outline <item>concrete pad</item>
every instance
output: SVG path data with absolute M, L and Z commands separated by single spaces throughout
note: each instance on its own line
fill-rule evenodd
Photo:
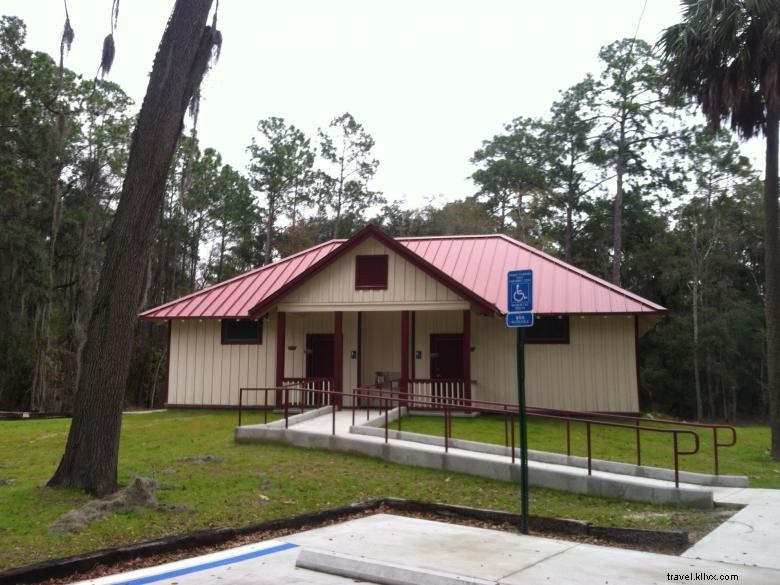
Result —
M 190 585 L 217 582 L 227 585 L 298 584 L 346 585 L 355 579 L 295 567 L 301 548 L 313 548 L 331 557 L 347 559 L 354 564 L 381 566 L 392 573 L 400 568 L 409 571 L 404 578 L 414 573 L 418 579 L 404 582 L 427 583 L 423 579 L 454 577 L 461 583 L 470 581 L 474 583 L 496 582 L 503 585 L 522 585 L 542 583 L 564 583 L 578 585 L 646 585 L 677 580 L 718 580 L 722 576 L 736 576 L 742 582 L 754 585 L 777 585 L 780 581 L 780 570 L 770 567 L 760 567 L 598 546 L 399 516 L 380 514 L 290 535 L 283 540 L 267 541 L 150 568 L 84 582 L 94 585 L 143 585 L 147 584 Z M 777 542 L 765 542 L 766 553 L 775 552 Z M 773 494 L 758 494 L 758 501 L 774 500 Z
M 745 508 L 741 510 L 699 541 L 692 547 L 683 553 L 686 558 L 717 560 L 746 565 L 767 567 L 780 570 L 780 490 L 756 489 L 745 489 L 730 495 L 727 500 L 731 503 L 746 504 Z M 780 574 L 777 582 L 780 583 Z
M 553 558 L 500 579 L 501 585 L 524 585 L 540 583 L 565 583 L 569 585 L 623 584 L 628 585 L 646 585 L 666 583 L 678 580 L 695 581 L 720 580 L 721 576 L 737 575 L 739 581 L 753 585 L 777 585 L 780 581 L 780 572 L 770 569 L 688 559 L 675 556 L 582 544 L 567 550 Z M 715 576 L 711 578 L 701 578 L 702 575 Z M 674 575 L 681 575 L 682 579 L 675 579 Z M 700 579 L 693 579 L 698 574 Z
M 780 490 L 776 489 L 768 489 L 753 488 L 749 489 L 738 489 L 730 490 L 718 497 L 718 501 L 729 503 L 744 505 L 775 506 L 780 507 Z
M 360 581 L 365 581 L 385 585 L 496 585 L 496 582 L 472 577 L 465 577 L 444 571 L 437 571 L 417 568 L 390 562 L 371 560 L 351 555 L 311 549 L 302 549 L 296 562 L 296 567 L 332 574 Z
M 285 539 L 302 547 L 352 555 L 412 567 L 495 581 L 506 575 L 554 556 L 577 544 L 572 542 L 517 535 L 505 532 L 384 514 L 375 515 L 290 536 Z

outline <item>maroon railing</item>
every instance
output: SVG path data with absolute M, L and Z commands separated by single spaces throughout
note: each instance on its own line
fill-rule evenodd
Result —
M 528 417 L 560 421 L 566 423 L 576 422 L 586 425 L 587 473 L 592 476 L 592 451 L 591 426 L 598 426 L 627 429 L 639 433 L 643 432 L 672 434 L 673 459 L 675 486 L 679 487 L 679 457 L 698 453 L 700 449 L 699 435 L 695 431 L 641 426 L 637 423 L 630 425 L 588 418 L 587 413 L 580 413 L 576 416 L 555 415 L 531 412 L 527 412 Z M 504 403 L 474 400 L 468 400 L 466 404 L 457 399 L 453 401 L 442 400 L 436 405 L 444 411 L 444 427 L 445 451 L 448 450 L 452 429 L 452 414 L 459 412 L 494 414 L 503 415 L 511 434 L 511 457 L 514 464 L 515 455 L 514 417 L 518 416 L 517 406 Z M 397 404 L 399 408 L 402 404 L 412 409 L 417 404 L 428 404 L 428 396 L 420 400 L 413 395 L 390 392 L 383 392 L 389 401 Z M 678 435 L 687 435 L 692 437 L 695 446 L 689 450 L 681 450 L 679 444 Z M 400 411 L 399 413 L 399 430 L 400 428 Z
M 592 411 L 576 411 L 557 409 L 549 409 L 529 407 L 526 412 L 531 413 L 558 415 L 569 417 L 587 416 L 592 419 L 600 419 L 634 421 L 635 427 L 641 423 L 708 429 L 712 429 L 713 441 L 713 452 L 714 474 L 719 476 L 719 449 L 723 447 L 730 447 L 736 444 L 737 437 L 735 427 L 730 425 L 715 423 L 699 423 L 656 418 L 650 419 L 632 415 L 617 414 Z M 639 431 L 635 431 L 635 440 L 637 460 L 637 465 L 641 466 L 641 435 Z M 723 443 L 719 441 L 718 432 L 720 428 L 731 432 L 731 441 Z M 570 423 L 566 422 L 566 433 L 567 455 L 570 455 Z
M 683 456 L 696 455 L 700 449 L 699 435 L 694 431 L 683 429 L 671 429 L 640 425 L 640 420 L 634 420 L 632 425 L 590 417 L 593 413 L 570 411 L 568 415 L 562 413 L 556 414 L 528 411 L 528 417 L 565 422 L 567 430 L 567 450 L 570 455 L 570 442 L 569 427 L 572 422 L 586 425 L 587 473 L 592 474 L 592 453 L 591 426 L 598 426 L 627 429 L 637 433 L 645 432 L 672 435 L 672 446 L 675 486 L 679 487 L 679 458 Z M 332 433 L 335 434 L 336 411 L 345 396 L 351 397 L 352 421 L 354 426 L 357 406 L 359 398 L 368 398 L 367 417 L 370 417 L 370 405 L 372 400 L 379 405 L 379 412 L 384 411 L 385 421 L 385 442 L 388 442 L 389 411 L 393 406 L 398 408 L 398 430 L 401 428 L 401 405 L 416 409 L 418 404 L 429 404 L 429 397 L 424 397 L 421 401 L 412 394 L 371 388 L 361 388 L 349 393 L 328 390 L 311 390 L 323 394 L 322 403 L 326 402 L 332 406 Z M 515 449 L 514 420 L 518 415 L 517 406 L 504 403 L 470 400 L 464 405 L 462 400 L 450 400 L 442 399 L 437 405 L 443 412 L 445 453 L 449 448 L 449 440 L 452 434 L 452 414 L 462 412 L 504 415 L 505 421 L 505 435 L 507 447 L 511 447 L 511 459 L 515 462 Z M 285 423 L 285 429 L 289 426 L 289 417 L 290 393 L 300 389 L 294 386 L 285 386 L 280 388 L 241 388 L 239 398 L 239 425 L 240 427 L 244 392 L 261 391 L 265 393 L 266 417 L 267 423 L 267 392 L 282 392 Z M 692 436 L 694 448 L 688 450 L 680 449 L 679 435 Z M 641 443 L 637 442 L 637 449 L 641 449 Z M 511 437 L 506 437 L 508 427 Z M 634 419 L 639 417 L 626 417 Z
M 252 388 L 239 388 L 239 426 L 241 426 L 242 410 L 251 406 L 258 408 L 260 404 L 250 405 L 244 403 L 244 392 L 264 392 L 262 408 L 264 412 L 264 424 L 267 423 L 267 414 L 270 407 L 283 408 L 286 419 L 290 409 L 294 410 L 326 406 L 330 403 L 322 402 L 330 397 L 333 382 L 332 378 L 285 378 L 281 387 Z M 268 398 L 268 392 L 275 391 L 275 400 L 271 403 Z
M 269 407 L 268 392 L 274 392 L 276 396 L 282 396 L 282 405 L 276 404 L 275 406 L 282 409 L 285 423 L 285 428 L 289 428 L 289 415 L 290 409 L 296 410 L 308 408 L 320 408 L 324 406 L 332 406 L 333 418 L 332 431 L 335 435 L 335 415 L 338 404 L 330 401 L 339 397 L 343 398 L 344 393 L 330 390 L 318 390 L 289 384 L 279 387 L 249 388 L 239 388 L 238 426 L 241 426 L 243 411 L 245 407 L 243 397 L 245 392 L 263 392 L 264 396 L 263 404 L 264 420 L 263 424 L 267 424 Z M 303 403 L 290 400 L 290 396 L 303 396 L 311 392 L 320 393 L 321 398 L 312 402 Z

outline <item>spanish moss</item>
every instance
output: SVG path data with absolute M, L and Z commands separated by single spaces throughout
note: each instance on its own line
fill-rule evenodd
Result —
M 70 22 L 67 1 L 68 0 L 64 0 L 65 15 L 66 17 L 61 38 L 59 66 L 59 76 L 62 77 L 64 69 L 64 57 L 65 53 L 69 53 L 71 49 L 75 34 Z
M 104 38 L 100 68 L 101 76 L 104 77 L 109 73 L 112 66 L 115 54 L 115 46 L 113 36 L 113 34 L 109 34 Z

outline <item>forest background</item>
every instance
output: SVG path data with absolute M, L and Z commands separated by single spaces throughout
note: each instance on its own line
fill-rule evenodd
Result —
M 309 137 L 289 120 L 273 117 L 262 119 L 247 150 L 251 163 L 243 170 L 223 163 L 220 153 L 197 140 L 197 105 L 187 135 L 182 137 L 170 175 L 149 266 L 143 306 L 154 306 L 334 237 L 347 237 L 369 220 L 396 236 L 505 233 L 667 307 L 670 313 L 640 341 L 641 409 L 680 416 L 730 420 L 762 417 L 766 413 L 761 182 L 729 132 L 712 133 L 696 123 L 692 105 L 669 100 L 657 54 L 642 40 L 622 39 L 605 46 L 599 53 L 600 69 L 560 93 L 544 118 L 516 117 L 498 134 L 474 145 L 472 177 L 478 191 L 462 200 L 433 199 L 417 209 L 373 188 L 372 179 L 379 165 L 370 131 L 348 113 L 337 112 Z M 122 184 L 136 108 L 119 86 L 104 80 L 85 79 L 66 69 L 61 76 L 54 57 L 25 48 L 25 24 L 15 17 L 0 19 L 0 395 L 0 410 L 70 411 L 106 237 Z M 139 322 L 127 392 L 127 406 L 156 407 L 164 400 L 167 327 Z

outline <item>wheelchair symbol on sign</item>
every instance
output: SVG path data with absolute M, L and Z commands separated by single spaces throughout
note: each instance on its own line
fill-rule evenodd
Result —
M 526 302 L 528 298 L 524 291 L 521 287 L 519 283 L 517 283 L 514 290 L 513 295 L 513 301 L 519 303 Z

